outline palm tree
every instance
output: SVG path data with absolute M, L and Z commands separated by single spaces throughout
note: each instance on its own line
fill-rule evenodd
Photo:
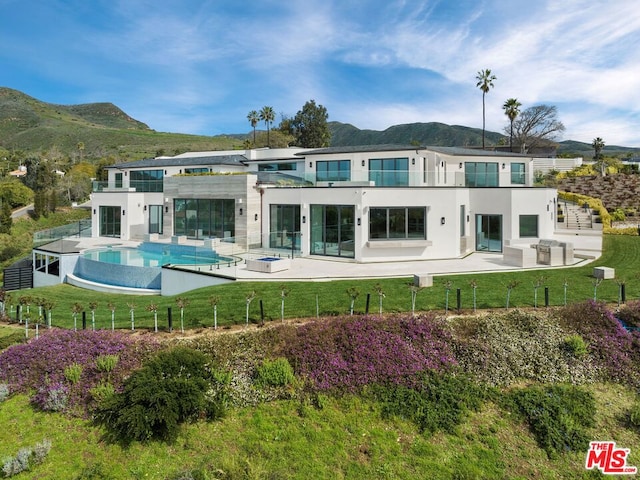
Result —
M 478 72 L 476 78 L 477 82 L 476 86 L 482 90 L 483 94 L 483 118 L 482 141 L 482 148 L 485 149 L 485 96 L 493 86 L 493 81 L 496 80 L 496 76 L 491 74 L 491 69 L 486 69 Z
M 593 141 L 591 145 L 594 150 L 594 161 L 599 168 L 602 176 L 604 176 L 606 167 L 605 164 L 602 153 L 601 152 L 605 145 L 604 140 L 600 137 L 596 137 Z
M 258 112 L 254 110 L 253 110 L 248 113 L 247 118 L 251 125 L 253 129 L 253 144 L 255 147 L 256 137 L 256 127 L 260 119 Z
M 260 120 L 264 121 L 267 127 L 267 139 L 268 147 L 270 147 L 270 123 L 275 120 L 275 113 L 272 106 L 264 106 L 261 110 L 259 114 Z
M 505 114 L 509 119 L 510 123 L 510 141 L 509 139 L 510 152 L 512 152 L 513 126 L 514 121 L 520 112 L 519 108 L 522 104 L 515 98 L 510 98 L 503 103 L 503 107 Z

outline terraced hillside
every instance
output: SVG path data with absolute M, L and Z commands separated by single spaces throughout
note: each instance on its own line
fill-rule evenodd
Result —
M 605 207 L 610 213 L 618 209 L 640 211 L 640 176 L 636 175 L 620 174 L 614 174 L 603 177 L 599 176 L 588 176 L 570 177 L 560 180 L 557 186 L 558 190 L 581 194 L 601 199 Z

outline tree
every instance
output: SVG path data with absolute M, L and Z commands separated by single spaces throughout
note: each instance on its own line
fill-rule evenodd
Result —
M 270 125 L 275 119 L 275 113 L 272 106 L 264 106 L 261 110 L 259 114 L 260 120 L 264 121 L 267 127 L 267 146 L 270 147 Z
M 9 234 L 11 233 L 12 222 L 12 212 L 10 204 L 8 200 L 3 196 L 0 199 L 1 204 L 0 211 L 0 233 Z
M 555 139 L 558 134 L 562 133 L 565 129 L 564 125 L 557 119 L 557 109 L 555 106 L 543 105 L 539 105 L 528 108 L 520 113 L 513 123 L 514 138 L 520 147 L 520 153 L 525 153 L 534 148 L 541 145 L 546 141 L 551 141 Z
M 604 176 L 606 168 L 603 154 L 601 153 L 605 145 L 605 143 L 601 137 L 596 137 L 593 141 L 591 145 L 594 149 L 594 155 L 593 159 L 595 163 L 599 168 L 602 176 Z
M 483 105 L 483 118 L 482 141 L 482 148 L 485 149 L 485 96 L 493 86 L 493 81 L 496 80 L 496 76 L 492 74 L 490 69 L 486 69 L 478 72 L 476 76 L 477 83 L 476 86 L 481 89 L 483 93 L 482 97 Z
M 506 100 L 503 107 L 505 114 L 509 119 L 510 123 L 510 132 L 509 143 L 510 151 L 512 151 L 513 145 L 513 123 L 516 118 L 520 112 L 519 108 L 522 104 L 515 98 L 511 98 Z
M 291 123 L 293 128 L 297 146 L 305 148 L 319 148 L 329 146 L 331 136 L 327 122 L 328 116 L 326 108 L 321 105 L 316 105 L 315 100 L 310 100 L 303 106 L 302 110 L 298 111 Z
M 253 110 L 248 113 L 247 118 L 250 124 L 253 129 L 253 144 L 255 147 L 256 141 L 256 127 L 260 119 L 260 117 L 257 111 Z

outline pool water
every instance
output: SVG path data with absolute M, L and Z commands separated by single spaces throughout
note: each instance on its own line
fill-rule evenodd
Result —
M 199 248 L 193 246 L 166 244 L 159 244 L 147 242 L 136 248 L 124 247 L 109 247 L 85 252 L 84 257 L 92 260 L 106 263 L 145 267 L 160 267 L 167 264 L 182 265 L 200 265 L 233 262 L 233 258 L 219 256 L 216 252 L 209 249 Z

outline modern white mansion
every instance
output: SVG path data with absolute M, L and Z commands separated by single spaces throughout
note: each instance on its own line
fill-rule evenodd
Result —
M 122 240 L 164 239 L 214 239 L 235 245 L 238 250 L 254 248 L 293 250 L 297 256 L 314 256 L 360 262 L 404 261 L 460 257 L 474 251 L 502 252 L 504 245 L 536 241 L 552 236 L 555 227 L 556 189 L 533 187 L 533 156 L 459 148 L 376 145 L 359 147 L 260 149 L 186 153 L 172 157 L 161 157 L 108 166 L 108 182 L 97 183 L 92 196 L 92 237 L 117 237 Z

